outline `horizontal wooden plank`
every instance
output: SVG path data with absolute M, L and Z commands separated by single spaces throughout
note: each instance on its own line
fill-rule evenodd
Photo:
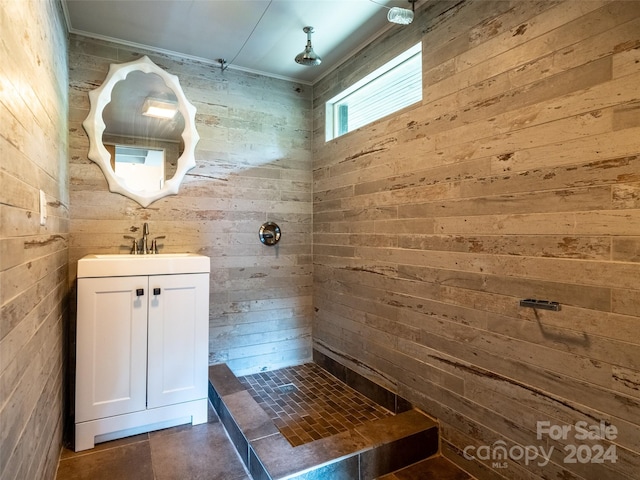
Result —
M 549 235 L 538 234 L 534 235 L 519 234 L 512 235 L 398 235 L 397 247 L 409 249 L 455 251 L 471 253 L 487 253 L 526 256 L 534 256 L 607 260 L 611 258 L 612 238 L 604 236 L 579 236 Z M 376 246 L 385 246 L 368 243 L 361 243 L 361 245 Z M 395 247 L 391 243 L 386 246 Z
M 464 217 L 448 217 L 434 219 L 434 228 L 437 233 L 444 234 L 474 234 L 533 235 L 537 233 L 541 234 L 572 235 L 637 235 L 640 231 L 640 219 L 636 210 L 596 210 L 585 212 L 570 212 L 530 214 L 496 215 L 483 215 Z
M 363 247 L 357 247 L 356 256 L 373 261 L 381 261 L 405 265 L 412 265 L 498 275 L 505 274 L 516 277 L 558 281 L 578 285 L 587 285 L 636 289 L 638 287 L 634 279 L 638 273 L 640 267 L 634 263 L 601 262 L 573 259 L 554 259 L 482 254 L 469 254 L 453 252 L 423 251 L 396 249 L 378 249 Z

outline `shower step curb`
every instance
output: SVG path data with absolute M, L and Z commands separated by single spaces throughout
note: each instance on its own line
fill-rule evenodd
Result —
M 407 410 L 390 417 L 368 422 L 350 430 L 332 436 L 294 447 L 283 436 L 269 417 L 225 364 L 209 366 L 209 397 L 240 456 L 254 480 L 307 480 L 325 478 L 351 480 L 371 480 L 433 456 L 438 450 L 438 427 L 435 421 L 416 409 Z
M 375 480 L 399 480 L 422 479 L 459 480 L 475 480 L 477 479 L 440 454 L 438 454 L 429 458 L 385 475 L 378 478 Z

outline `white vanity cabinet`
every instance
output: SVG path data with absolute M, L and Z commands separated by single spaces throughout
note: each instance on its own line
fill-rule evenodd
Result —
M 149 266 L 154 274 L 109 276 L 108 268 L 103 276 L 87 276 L 97 272 L 79 263 L 77 287 L 78 295 L 76 353 L 75 451 L 93 448 L 95 443 L 184 423 L 202 424 L 207 421 L 208 323 L 209 301 L 209 258 L 204 256 L 200 267 L 169 268 L 168 271 L 207 270 L 199 272 L 162 274 L 165 268 L 154 268 L 161 256 L 146 263 L 144 258 L 130 260 L 143 265 L 137 269 L 114 272 L 119 274 L 143 271 Z

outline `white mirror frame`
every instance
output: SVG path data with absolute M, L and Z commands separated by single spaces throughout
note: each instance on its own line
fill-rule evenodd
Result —
M 146 55 L 139 59 L 131 62 L 120 64 L 111 64 L 106 78 L 102 85 L 89 93 L 91 107 L 88 116 L 82 124 L 89 138 L 90 147 L 88 155 L 89 159 L 98 164 L 106 178 L 110 191 L 121 194 L 139 203 L 142 207 L 146 207 L 155 201 L 166 196 L 177 194 L 181 183 L 186 173 L 196 166 L 195 159 L 195 148 L 200 138 L 195 127 L 195 120 L 196 108 L 187 100 L 181 87 L 177 76 L 170 74 L 153 63 Z M 145 73 L 154 73 L 160 76 L 168 87 L 174 92 L 178 101 L 178 109 L 185 121 L 185 128 L 182 134 L 184 145 L 184 150 L 177 162 L 177 169 L 173 177 L 165 181 L 162 189 L 152 192 L 134 192 L 129 190 L 116 176 L 110 164 L 110 154 L 104 146 L 102 140 L 103 134 L 106 128 L 102 115 L 104 109 L 111 100 L 112 93 L 116 83 L 126 78 L 132 71 L 139 71 Z

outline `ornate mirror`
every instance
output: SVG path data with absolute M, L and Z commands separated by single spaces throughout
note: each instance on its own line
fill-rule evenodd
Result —
M 83 124 L 90 141 L 89 158 L 100 166 L 106 178 L 111 192 L 119 193 L 134 200 L 144 207 L 165 196 L 177 194 L 184 175 L 195 166 L 195 147 L 199 139 L 195 126 L 196 109 L 185 97 L 177 76 L 167 73 L 145 56 L 137 60 L 122 64 L 111 64 L 107 77 L 102 85 L 89 93 L 91 106 L 89 114 Z

